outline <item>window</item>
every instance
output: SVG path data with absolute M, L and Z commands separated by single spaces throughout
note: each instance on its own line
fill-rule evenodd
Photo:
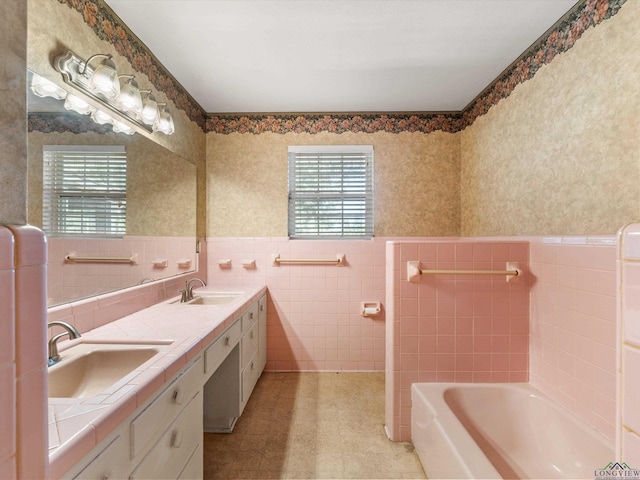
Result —
M 289 236 L 296 239 L 309 238 L 371 238 L 373 234 L 373 147 L 369 145 L 355 145 L 351 146 L 289 146 L 289 220 L 288 224 Z
M 67 145 L 65 146 L 43 146 L 43 229 L 49 236 L 64 236 L 119 237 L 126 233 L 126 187 L 127 167 L 125 146 L 85 146 Z

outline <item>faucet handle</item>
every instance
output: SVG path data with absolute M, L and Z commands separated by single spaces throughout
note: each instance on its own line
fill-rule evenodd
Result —
M 181 294 L 181 298 L 180 303 L 184 303 L 188 301 L 188 296 L 187 289 L 180 289 L 182 290 L 178 290 Z

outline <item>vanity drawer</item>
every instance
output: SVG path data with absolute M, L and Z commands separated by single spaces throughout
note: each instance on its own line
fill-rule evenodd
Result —
M 253 326 L 243 335 L 241 343 L 241 367 L 246 366 L 256 352 L 258 348 L 259 342 L 259 327 L 258 322 L 255 322 Z
M 203 448 L 202 443 L 199 443 L 178 478 L 178 480 L 185 480 L 202 479 L 204 474 L 203 469 Z
M 255 302 L 242 316 L 242 332 L 248 331 L 258 319 L 258 313 L 259 311 L 258 302 Z
M 143 411 L 131 423 L 131 459 L 144 452 L 145 448 L 153 441 L 180 412 L 201 388 L 202 378 L 202 358 L 200 358 L 171 384 Z
M 121 436 L 117 436 L 102 452 L 98 454 L 96 458 L 91 461 L 74 479 L 91 480 L 91 479 L 102 480 L 110 478 L 116 479 L 125 477 L 126 473 L 125 467 L 128 465 L 122 461 L 126 454 L 124 442 Z
M 240 340 L 241 336 L 241 321 L 236 321 L 227 331 L 223 333 L 221 337 L 216 340 L 205 352 L 205 366 L 204 368 L 205 374 L 210 375 L 220 366 L 227 356 Z
M 183 471 L 202 440 L 202 396 L 199 392 L 189 403 L 178 417 L 162 435 L 154 447 L 147 455 L 130 476 L 130 479 L 177 479 Z

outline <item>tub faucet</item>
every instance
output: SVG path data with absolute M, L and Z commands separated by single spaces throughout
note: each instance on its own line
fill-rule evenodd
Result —
M 193 300 L 193 286 L 190 284 L 194 281 L 197 281 L 201 283 L 202 286 L 206 286 L 206 283 L 201 279 L 197 277 L 194 277 L 186 282 L 186 286 L 185 290 L 180 291 L 182 292 L 181 302 L 187 302 L 191 300 Z
M 68 335 L 70 339 L 75 339 L 81 337 L 81 335 L 73 325 L 63 321 L 52 321 L 47 324 L 48 327 L 59 326 L 63 327 L 66 331 L 55 335 L 48 341 L 48 366 L 51 366 L 60 361 L 60 356 L 57 347 L 57 341 L 62 337 Z

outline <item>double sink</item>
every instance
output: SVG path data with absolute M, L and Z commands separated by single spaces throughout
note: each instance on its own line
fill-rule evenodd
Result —
M 155 340 L 133 343 L 129 340 L 101 342 L 85 340 L 81 337 L 73 346 L 61 351 L 61 361 L 48 368 L 48 398 L 89 398 L 108 391 L 114 385 L 161 353 L 168 349 L 174 340 Z M 245 292 L 200 292 L 190 302 L 171 301 L 170 304 L 185 305 L 226 305 L 238 299 Z

